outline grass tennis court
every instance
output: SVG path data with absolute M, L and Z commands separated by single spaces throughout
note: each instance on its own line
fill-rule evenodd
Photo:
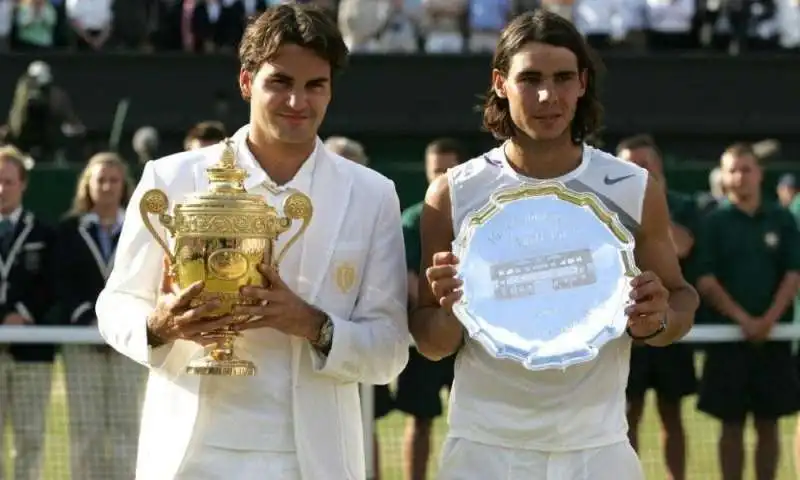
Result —
M 688 439 L 689 465 L 689 479 L 710 480 L 720 479 L 716 461 L 716 439 L 719 431 L 716 422 L 694 410 L 695 397 L 690 397 L 685 400 L 684 408 Z M 44 480 L 69 480 L 67 406 L 62 374 L 59 367 L 54 379 L 52 402 L 48 420 Z M 377 427 L 381 441 L 382 480 L 402 480 L 402 468 L 401 449 L 405 419 L 399 414 L 393 413 L 379 422 Z M 643 421 L 643 429 L 641 435 L 643 461 L 648 479 L 660 480 L 665 478 L 659 445 L 659 426 L 651 397 Z M 792 447 L 795 424 L 793 418 L 787 418 L 782 423 L 782 458 L 777 480 L 792 480 L 796 478 L 793 471 Z M 438 447 L 445 431 L 445 423 L 441 419 L 436 423 L 434 444 Z M 6 435 L 5 448 L 6 468 L 10 467 L 10 436 Z M 748 448 L 752 450 L 753 432 L 748 430 Z M 434 472 L 439 448 L 434 451 L 432 465 Z M 749 479 L 754 478 L 749 466 L 744 478 Z

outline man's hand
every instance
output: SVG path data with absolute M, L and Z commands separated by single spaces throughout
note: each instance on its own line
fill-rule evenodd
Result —
M 247 315 L 255 317 L 247 322 L 237 324 L 232 327 L 237 331 L 243 331 L 248 329 L 269 327 L 290 335 L 305 338 L 312 342 L 317 341 L 323 324 L 325 320 L 325 314 L 306 302 L 292 291 L 281 278 L 275 268 L 266 264 L 262 264 L 257 267 L 265 280 L 261 286 L 246 286 L 241 288 L 241 294 L 245 297 L 258 301 L 258 305 L 238 306 L 233 310 L 235 315 Z
M 21 325 L 32 324 L 32 320 L 26 317 L 25 317 L 18 313 L 13 312 L 6 315 L 3 320 L 3 324 L 11 326 L 12 325 L 17 325 L 17 326 Z
M 654 333 L 660 328 L 662 320 L 667 313 L 669 306 L 669 292 L 664 286 L 660 278 L 652 272 L 648 271 L 637 276 L 631 282 L 632 289 L 630 297 L 635 303 L 626 308 L 625 312 L 628 317 L 628 326 L 632 334 L 637 337 L 645 337 Z
M 463 293 L 460 288 L 463 283 L 460 279 L 456 278 L 457 273 L 456 266 L 460 260 L 455 255 L 450 252 L 441 252 L 434 254 L 432 266 L 426 269 L 426 275 L 432 291 L 440 306 L 449 313 L 452 313 L 452 307 L 461 297 Z
M 182 290 L 177 289 L 168 273 L 169 268 L 165 261 L 165 270 L 156 307 L 154 311 L 147 320 L 147 327 L 151 334 L 159 341 L 163 343 L 170 343 L 179 339 L 192 341 L 205 346 L 219 341 L 222 337 L 214 333 L 227 326 L 231 320 L 230 316 L 214 318 L 209 318 L 209 314 L 221 305 L 218 299 L 213 300 L 195 307 L 191 307 L 191 302 L 203 291 L 204 283 L 199 281 Z

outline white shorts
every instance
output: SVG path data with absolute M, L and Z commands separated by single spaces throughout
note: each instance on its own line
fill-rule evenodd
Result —
M 289 453 L 260 451 L 238 450 L 205 445 L 193 445 L 189 450 L 174 480 L 301 480 L 299 464 L 295 453 Z
M 438 476 L 438 480 L 637 480 L 644 480 L 644 474 L 638 456 L 627 441 L 617 443 L 602 447 L 565 452 L 544 452 L 531 450 L 513 449 L 483 444 L 460 438 L 448 438 L 443 447 Z

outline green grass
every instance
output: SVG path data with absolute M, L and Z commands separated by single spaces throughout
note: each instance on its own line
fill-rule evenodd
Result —
M 718 433 L 718 423 L 695 410 L 696 397 L 688 397 L 684 404 L 684 416 L 687 430 L 689 459 L 689 479 L 714 480 L 720 478 L 716 462 L 716 441 Z M 57 365 L 53 388 L 52 401 L 47 427 L 44 480 L 69 480 L 69 448 L 66 398 L 61 370 Z M 377 425 L 381 443 L 382 480 L 402 480 L 402 464 L 401 449 L 405 418 L 397 413 L 393 413 L 380 421 Z M 641 455 L 648 479 L 660 480 L 665 478 L 663 462 L 661 458 L 659 425 L 651 395 L 644 417 L 641 434 Z M 782 456 L 778 480 L 795 480 L 792 457 L 795 417 L 781 421 Z M 438 448 L 444 436 L 446 427 L 443 419 L 439 419 L 435 424 L 434 452 L 431 461 L 431 473 L 430 478 L 434 478 L 435 467 L 438 459 Z M 5 452 L 7 473 L 6 478 L 10 478 L 11 457 L 9 447 L 11 439 L 10 433 L 6 432 Z M 748 429 L 747 438 L 748 451 L 752 452 L 753 439 L 752 429 Z M 749 466 L 745 478 L 754 478 Z
M 695 410 L 696 397 L 688 397 L 684 403 L 684 418 L 687 431 L 688 471 L 688 479 L 714 480 L 722 478 L 718 471 L 716 456 L 716 445 L 719 429 L 716 421 Z M 381 444 L 382 480 L 403 480 L 402 473 L 401 445 L 404 426 L 404 417 L 394 412 L 377 423 Z M 650 394 L 644 416 L 640 435 L 641 449 L 641 457 L 648 480 L 661 480 L 666 478 L 664 464 L 661 457 L 660 442 L 660 426 L 655 409 L 654 398 Z M 795 417 L 784 419 L 781 423 L 781 441 L 782 455 L 777 480 L 791 480 L 796 479 L 793 468 L 793 439 L 795 428 Z M 439 419 L 435 425 L 435 437 L 434 444 L 439 445 L 446 432 L 445 420 Z M 753 452 L 754 435 L 750 426 L 746 435 L 748 452 Z M 433 479 L 438 456 L 438 449 L 432 458 L 429 478 Z M 748 465 L 744 479 L 755 479 L 754 475 Z

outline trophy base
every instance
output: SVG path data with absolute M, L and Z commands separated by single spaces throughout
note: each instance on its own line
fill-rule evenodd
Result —
M 216 359 L 209 355 L 191 362 L 186 368 L 186 373 L 193 375 L 232 376 L 254 376 L 256 373 L 256 367 L 254 363 L 250 361 L 238 359 L 228 359 L 222 360 Z

